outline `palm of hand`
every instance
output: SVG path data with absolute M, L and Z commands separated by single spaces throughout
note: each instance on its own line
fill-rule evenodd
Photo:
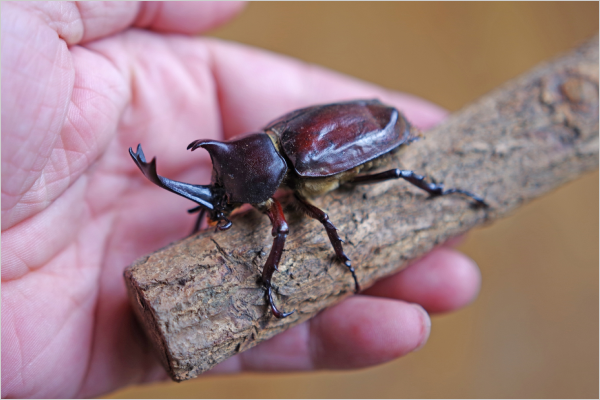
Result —
M 159 171 L 164 176 L 196 183 L 207 183 L 212 168 L 208 156 L 185 152 L 185 145 L 195 139 L 227 137 L 255 128 L 293 108 L 345 98 L 379 97 L 399 106 L 419 125 L 433 124 L 443 113 L 411 97 L 390 94 L 372 86 L 286 59 L 243 47 L 202 39 L 132 30 L 76 45 L 82 34 L 70 24 L 56 27 L 29 10 L 12 5 L 5 10 L 14 18 L 3 22 L 2 135 L 2 395 L 52 397 L 93 396 L 130 383 L 158 379 L 164 376 L 132 318 L 122 277 L 123 268 L 140 256 L 180 238 L 191 228 L 193 218 L 183 213 L 189 202 L 146 183 L 127 153 L 128 148 L 142 142 L 147 155 L 160 154 Z M 247 352 L 253 357 L 240 355 L 215 368 L 221 371 L 358 367 L 387 361 L 419 346 L 427 338 L 427 317 L 406 302 L 358 295 L 314 319 Z M 431 279 L 433 267 L 422 262 L 429 275 L 419 271 L 386 281 L 369 292 L 376 296 L 418 301 L 433 311 L 451 310 L 467 302 L 477 290 L 478 278 L 445 280 L 450 295 L 433 297 Z M 402 337 L 382 344 L 379 335 L 353 330 L 352 324 L 368 327 L 378 323 L 381 337 L 399 329 Z M 443 265 L 459 265 L 462 270 L 473 270 L 473 266 L 448 249 Z M 399 296 L 397 287 L 416 281 L 425 282 L 423 292 Z M 457 287 L 471 287 L 457 300 Z

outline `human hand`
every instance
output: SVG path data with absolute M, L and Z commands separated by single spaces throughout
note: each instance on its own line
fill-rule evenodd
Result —
M 446 115 L 442 110 L 417 98 L 392 92 L 295 60 L 234 44 L 182 35 L 206 31 L 232 17 L 241 7 L 232 3 L 81 3 L 3 3 L 2 21 L 2 317 L 2 397 L 55 397 L 96 396 L 129 384 L 166 378 L 133 318 L 122 276 L 123 269 L 137 258 L 182 237 L 193 226 L 195 216 L 185 214 L 189 201 L 161 190 L 142 177 L 126 150 L 140 142 L 148 154 L 161 154 L 160 174 L 177 180 L 207 184 L 212 167 L 208 155 L 182 151 L 188 143 L 197 138 L 226 138 L 255 129 L 290 110 L 310 105 L 357 98 L 378 98 L 401 109 L 410 121 L 424 129 L 436 124 Z M 290 330 L 215 367 L 210 373 L 221 372 L 359 368 L 388 361 L 423 346 L 429 334 L 429 313 L 455 310 L 475 298 L 481 278 L 473 262 L 445 245 L 408 268 Z

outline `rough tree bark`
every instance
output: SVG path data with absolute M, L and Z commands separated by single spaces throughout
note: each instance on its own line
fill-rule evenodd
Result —
M 356 269 L 362 287 L 366 288 L 378 279 L 396 272 L 446 239 L 506 215 L 517 207 L 598 166 L 598 37 L 562 57 L 538 67 L 494 91 L 453 115 L 444 123 L 399 153 L 388 166 L 414 170 L 444 182 L 446 186 L 464 188 L 480 195 L 492 206 L 488 209 L 475 209 L 461 196 L 428 199 L 426 193 L 402 181 L 392 181 L 375 185 L 341 189 L 315 200 L 314 204 L 326 210 L 345 241 L 345 250 Z M 221 361 L 309 318 L 353 293 L 353 280 L 345 267 L 336 260 L 325 231 L 319 223 L 301 215 L 290 206 L 285 210 L 290 230 L 281 265 L 273 280 L 278 307 L 286 311 L 297 310 L 292 316 L 280 320 L 273 317 L 266 303 L 260 275 L 272 242 L 269 219 L 253 210 L 234 216 L 232 229 L 218 234 L 209 229 L 137 260 L 124 272 L 132 306 L 172 379 L 179 381 L 195 377 Z

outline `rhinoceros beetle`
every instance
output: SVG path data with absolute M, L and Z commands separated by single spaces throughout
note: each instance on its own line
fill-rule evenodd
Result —
M 278 310 L 273 299 L 271 277 L 278 267 L 289 230 L 279 201 L 273 197 L 278 188 L 291 189 L 300 207 L 308 216 L 317 220 L 323 225 L 337 257 L 349 270 L 354 280 L 355 290 L 359 292 L 359 284 L 350 260 L 343 251 L 342 240 L 325 212 L 311 204 L 308 199 L 333 190 L 344 184 L 366 184 L 401 178 L 423 190 L 433 197 L 456 193 L 469 197 L 475 201 L 474 206 L 488 207 L 483 199 L 463 189 L 446 189 L 440 184 L 426 182 L 424 177 L 409 170 L 394 169 L 374 174 L 359 174 L 374 168 L 381 164 L 385 156 L 397 150 L 402 145 L 417 139 L 420 133 L 393 107 L 385 105 L 376 100 L 358 100 L 346 102 L 313 106 L 293 111 L 269 123 L 262 132 L 243 135 L 225 142 L 214 140 L 195 140 L 186 149 L 193 151 L 201 147 L 209 152 L 214 167 L 211 185 L 195 185 L 171 180 L 156 174 L 156 158 L 147 163 L 140 144 L 135 152 L 130 148 L 130 155 L 144 175 L 156 185 L 194 201 L 199 205 L 188 212 L 201 211 L 193 232 L 198 230 L 205 212 L 220 230 L 230 229 L 232 223 L 227 217 L 236 208 L 245 203 L 249 203 L 268 216 L 272 224 L 273 245 L 262 272 L 262 280 L 266 290 L 266 298 L 274 315 L 278 318 L 286 317 L 293 313 Z

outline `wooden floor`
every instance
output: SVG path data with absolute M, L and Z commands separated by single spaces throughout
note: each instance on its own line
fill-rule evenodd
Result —
M 516 214 L 492 226 L 472 232 L 462 249 L 479 263 L 484 278 L 480 297 L 466 309 L 451 315 L 434 317 L 430 340 L 422 350 L 385 365 L 355 372 L 324 372 L 289 374 L 251 374 L 202 378 L 178 384 L 171 382 L 122 390 L 108 397 L 144 398 L 439 398 L 598 398 L 598 299 L 598 206 L 598 175 L 597 171 L 519 210 Z M 451 110 L 458 109 L 507 80 L 564 51 L 598 32 L 598 2 L 468 3 L 252 3 L 234 22 L 210 35 L 252 45 L 318 64 L 395 90 L 408 92 L 425 98 Z

